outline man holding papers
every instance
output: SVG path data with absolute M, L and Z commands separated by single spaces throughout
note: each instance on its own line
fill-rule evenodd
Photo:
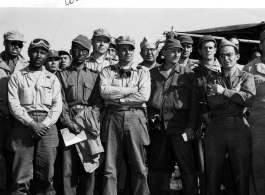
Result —
M 64 126 L 68 128 L 71 133 L 78 134 L 82 131 L 73 120 L 76 115 L 90 106 L 97 112 L 102 100 L 99 93 L 99 84 L 97 78 L 99 75 L 85 66 L 85 61 L 89 54 L 89 51 L 91 47 L 91 41 L 86 36 L 80 35 L 72 41 L 71 55 L 73 59 L 71 65 L 64 70 L 58 73 L 58 77 L 61 83 L 62 87 L 63 109 L 60 120 Z M 73 195 L 77 194 L 84 195 L 93 194 L 93 190 L 95 181 L 94 176 L 94 172 L 92 173 L 86 172 L 78 155 L 77 149 L 76 145 L 65 146 L 64 143 L 60 143 L 63 148 L 63 171 L 64 195 Z M 92 136 L 98 137 L 97 132 Z

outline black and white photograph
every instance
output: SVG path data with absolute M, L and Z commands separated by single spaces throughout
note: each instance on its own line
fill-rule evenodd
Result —
M 261 2 L 233 2 L 226 0 L 220 2 L 202 1 L 198 2 L 194 0 L 182 2 L 170 0 L 159 1 L 99 0 L 9 0 L 0 3 L 0 77 L 0 195 L 258 195 L 263 195 L 265 191 L 265 7 L 258 7 Z

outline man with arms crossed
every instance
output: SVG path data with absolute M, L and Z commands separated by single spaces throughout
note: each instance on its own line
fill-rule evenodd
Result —
M 239 58 L 238 49 L 233 43 L 227 40 L 223 40 L 219 48 L 219 59 L 222 65 L 222 72 L 212 76 L 208 80 L 207 98 L 210 109 L 209 116 L 212 118 L 205 133 L 205 150 L 207 179 L 207 183 L 210 195 L 221 195 L 221 183 L 227 152 L 229 155 L 228 160 L 230 161 L 235 188 L 235 194 L 240 195 L 249 195 L 249 179 L 251 160 L 251 150 L 252 146 L 251 141 L 251 133 L 245 115 L 246 108 L 252 106 L 256 92 L 254 80 L 254 77 L 250 74 L 240 70 L 236 65 Z
M 130 162 L 131 178 L 131 190 L 133 194 L 143 194 L 148 195 L 149 191 L 147 183 L 147 170 L 145 164 L 145 158 L 144 145 L 148 145 L 150 141 L 149 138 L 146 122 L 146 103 L 150 95 L 150 75 L 148 69 L 133 63 L 135 44 L 134 40 L 127 36 L 120 36 L 117 40 L 117 47 L 119 62 L 120 63 L 104 68 L 100 75 L 100 92 L 105 101 L 107 109 L 102 128 L 102 141 L 106 143 L 106 155 L 105 170 L 103 186 L 103 195 L 117 194 L 117 183 L 119 180 L 119 174 L 123 152 L 127 155 Z

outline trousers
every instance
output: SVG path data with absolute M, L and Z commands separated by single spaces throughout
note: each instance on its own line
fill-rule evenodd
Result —
M 170 181 L 166 177 L 174 172 L 174 167 L 176 161 L 178 165 L 183 186 L 183 195 L 192 195 L 198 193 L 198 188 L 196 172 L 195 157 L 193 148 L 192 143 L 184 142 L 182 135 L 177 134 L 175 135 L 167 135 L 164 133 L 157 131 L 156 133 L 152 133 L 153 135 L 151 141 L 150 156 L 149 163 L 148 182 L 151 195 L 161 195 L 163 188 L 166 189 L 163 185 L 164 180 Z M 170 184 L 168 181 L 168 189 L 170 189 Z
M 122 157 L 125 152 L 128 157 L 130 163 L 131 179 L 131 190 L 133 195 L 148 195 L 149 191 L 147 183 L 147 169 L 145 165 L 145 152 L 144 145 L 150 143 L 147 143 L 149 139 L 147 132 L 146 120 L 145 115 L 143 111 L 139 109 L 124 111 L 117 111 L 113 109 L 108 108 L 103 126 L 103 131 L 107 131 L 106 150 L 106 156 L 104 176 L 103 185 L 103 195 L 117 195 L 117 189 L 119 177 L 119 173 L 121 169 Z
M 205 151 L 206 163 L 207 183 L 209 190 L 209 195 L 221 195 L 221 186 L 222 176 L 224 169 L 225 162 L 227 152 L 229 155 L 229 159 L 232 171 L 235 188 L 235 194 L 240 195 L 249 195 L 249 180 L 251 160 L 251 149 L 252 145 L 250 128 L 244 116 L 239 116 L 237 117 L 215 117 L 211 120 L 209 125 L 205 133 Z
M 251 168 L 250 189 L 250 195 L 263 195 L 265 191 L 265 139 L 265 127 L 264 116 L 250 116 L 248 119 L 249 125 L 250 123 L 252 138 L 252 146 L 253 144 L 252 151 L 252 164 Z
M 13 153 L 13 159 L 11 177 L 11 187 L 9 193 L 13 195 L 26 195 L 29 190 L 31 181 L 34 179 L 36 190 L 36 195 L 53 195 L 56 193 L 53 187 L 53 179 L 54 169 L 53 165 L 56 157 L 58 142 L 58 138 L 56 126 L 54 125 L 49 129 L 47 131 L 46 135 L 39 141 L 32 139 L 32 130 L 27 126 L 17 121 L 15 121 L 13 130 L 8 140 L 7 147 L 8 150 Z M 41 115 L 39 116 L 30 116 L 34 119 L 32 120 L 41 122 L 47 115 Z

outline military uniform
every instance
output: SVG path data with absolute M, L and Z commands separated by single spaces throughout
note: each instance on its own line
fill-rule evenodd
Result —
M 12 185 L 10 190 L 10 194 L 25 193 L 29 190 L 30 182 L 33 178 L 33 160 L 35 161 L 36 165 L 36 193 L 55 194 L 52 179 L 54 170 L 53 165 L 56 155 L 56 148 L 58 145 L 58 138 L 56 126 L 54 125 L 60 115 L 62 108 L 62 102 L 60 88 L 60 84 L 56 76 L 50 73 L 43 67 L 41 71 L 37 71 L 33 72 L 29 70 L 29 65 L 27 67 L 13 74 L 10 79 L 8 86 L 8 96 L 10 107 L 10 112 L 16 119 L 13 130 L 9 138 L 7 145 L 7 149 L 14 152 L 14 156 L 12 170 Z M 29 125 L 33 120 L 38 122 L 48 128 L 44 137 L 39 142 L 32 138 L 32 131 L 29 127 Z
M 250 116 L 248 119 L 251 128 L 252 140 L 252 146 L 253 144 L 252 153 L 252 168 L 251 173 L 252 175 L 250 185 L 250 195 L 259 195 L 264 193 L 265 189 L 264 182 L 265 184 L 265 168 L 263 165 L 265 160 L 264 156 L 265 136 L 264 130 L 265 122 L 264 118 L 265 114 L 265 106 L 264 102 L 265 98 L 265 73 L 264 69 L 265 65 L 262 61 L 260 57 L 258 57 L 244 67 L 242 70 L 251 73 L 254 77 L 256 89 L 256 94 L 255 99 L 253 105 L 250 110 L 251 112 Z
M 218 195 L 222 193 L 220 188 L 223 170 L 227 152 L 228 152 L 235 184 L 236 194 L 248 194 L 250 166 L 251 160 L 251 135 L 248 123 L 244 115 L 245 107 L 251 107 L 253 103 L 255 93 L 256 93 L 254 80 L 253 76 L 236 68 L 235 72 L 231 76 L 227 76 L 222 73 L 214 74 L 208 81 L 208 85 L 218 84 L 225 88 L 224 93 L 222 94 L 212 94 L 210 88 L 208 88 L 207 97 L 210 109 L 209 116 L 212 118 L 205 133 L 205 149 L 207 180 L 210 194 Z
M 0 170 L 5 170 L 5 172 L 8 172 L 8 176 L 6 178 L 6 174 L 1 172 L 0 175 L 0 189 L 5 189 L 10 187 L 10 174 L 11 168 L 10 166 L 11 162 L 7 159 L 7 155 L 5 147 L 8 137 L 11 132 L 13 128 L 14 122 L 14 117 L 10 114 L 8 106 L 8 81 L 12 73 L 16 72 L 26 67 L 29 63 L 20 54 L 12 60 L 9 60 L 5 54 L 4 50 L 0 55 L 0 112 L 0 125 L 1 123 L 0 130 L 0 160 L 2 163 L 0 162 L 3 166 Z M 4 34 L 5 40 L 16 40 L 24 42 L 22 34 L 16 31 L 10 31 Z
M 103 186 L 103 194 L 117 194 L 117 184 L 120 178 L 118 174 L 120 170 L 121 161 L 123 153 L 127 154 L 130 163 L 131 173 L 131 189 L 133 194 L 149 194 L 149 191 L 147 183 L 147 170 L 145 164 L 145 158 L 144 145 L 148 145 L 150 141 L 146 124 L 147 123 L 145 111 L 146 107 L 145 103 L 146 103 L 150 95 L 150 75 L 148 69 L 131 63 L 131 68 L 125 71 L 117 64 L 104 68 L 100 75 L 100 92 L 107 106 L 107 110 L 102 128 L 102 141 L 106 143 L 106 153 L 105 172 Z M 119 37 L 124 44 L 128 44 L 134 46 L 134 41 L 128 37 Z M 132 91 L 132 86 L 138 87 L 138 91 Z

